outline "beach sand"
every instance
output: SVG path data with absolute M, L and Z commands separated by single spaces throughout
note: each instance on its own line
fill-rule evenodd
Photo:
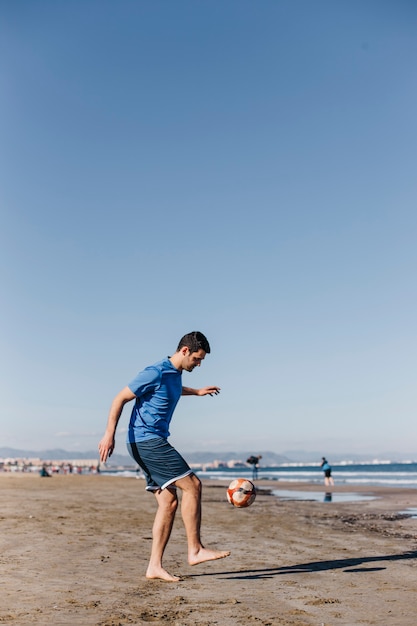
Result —
M 416 507 L 416 491 L 411 489 L 359 488 L 355 492 L 376 494 L 378 499 L 362 502 L 283 501 L 271 494 L 271 489 L 314 490 L 324 494 L 324 487 L 309 484 L 257 481 L 258 493 L 255 503 L 249 509 L 235 509 L 225 499 L 226 482 L 205 481 L 203 492 L 203 542 L 209 547 L 233 550 L 229 558 L 192 567 L 186 563 L 186 541 L 181 519 L 178 513 L 164 563 L 169 572 L 185 577 L 180 583 L 149 581 L 144 577 L 151 544 L 151 529 L 155 508 L 155 498 L 144 490 L 144 481 L 123 477 L 58 475 L 48 478 L 24 474 L 0 474 L 1 583 L 0 606 L 0 625 L 113 626 L 160 624 L 178 626 L 360 625 L 365 624 L 415 626 L 417 618 L 417 519 L 400 517 L 398 513 L 408 507 Z M 354 490 L 335 485 L 334 493 Z

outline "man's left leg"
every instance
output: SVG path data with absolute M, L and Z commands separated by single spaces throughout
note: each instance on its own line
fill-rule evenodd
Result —
M 226 557 L 230 555 L 230 551 L 220 551 L 207 549 L 202 545 L 201 538 L 201 482 L 196 475 L 192 474 L 176 481 L 175 485 L 182 490 L 181 512 L 186 532 L 188 544 L 188 561 L 190 565 L 195 565 L 207 561 L 219 559 Z

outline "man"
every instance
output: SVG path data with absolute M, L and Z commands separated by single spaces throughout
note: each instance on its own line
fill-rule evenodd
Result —
M 334 485 L 334 481 L 332 475 L 332 470 L 330 465 L 325 457 L 322 457 L 322 460 L 321 467 L 324 473 L 324 482 L 326 486 L 330 486 Z
M 166 358 L 140 372 L 130 384 L 117 394 L 111 405 L 106 431 L 99 444 L 100 462 L 105 462 L 114 450 L 116 428 L 126 402 L 135 400 L 128 429 L 127 446 L 132 457 L 144 471 L 147 482 L 147 489 L 155 494 L 158 506 L 153 526 L 153 539 L 150 559 L 146 574 L 147 578 L 175 582 L 181 580 L 164 569 L 162 562 L 164 552 L 170 536 L 178 504 L 177 487 L 182 490 L 181 512 L 186 532 L 188 545 L 188 563 L 193 565 L 226 557 L 231 552 L 207 549 L 203 546 L 200 535 L 201 519 L 201 482 L 178 452 L 168 443 L 169 425 L 176 406 L 181 395 L 218 395 L 220 387 L 212 386 L 196 389 L 182 386 L 182 374 L 184 370 L 190 372 L 201 364 L 211 347 L 203 333 L 195 331 L 184 336 L 180 341 L 174 355 Z
M 258 478 L 258 474 L 259 462 L 261 458 L 262 460 L 262 455 L 255 456 L 251 455 L 247 460 L 247 463 L 252 465 L 253 467 L 252 475 L 252 479 L 255 480 Z

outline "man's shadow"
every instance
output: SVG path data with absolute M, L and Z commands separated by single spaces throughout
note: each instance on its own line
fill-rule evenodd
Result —
M 417 558 L 417 551 L 410 551 L 404 553 L 391 555 L 379 556 L 374 556 L 344 559 L 316 561 L 288 566 L 284 566 L 275 568 L 255 569 L 249 569 L 233 571 L 226 571 L 213 573 L 197 574 L 192 576 L 220 576 L 229 579 L 255 579 L 270 578 L 281 575 L 290 574 L 308 573 L 332 570 L 343 569 L 348 572 L 365 572 L 384 570 L 387 567 L 357 567 L 370 563 L 379 563 Z

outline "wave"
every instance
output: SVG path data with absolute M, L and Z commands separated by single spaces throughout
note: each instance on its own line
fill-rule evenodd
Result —
M 333 466 L 333 475 L 335 484 L 373 486 L 417 487 L 417 463 L 382 463 L 378 464 L 354 464 Z M 308 465 L 287 466 L 287 465 L 259 468 L 258 479 L 277 481 L 296 482 L 323 483 L 323 472 L 319 467 Z M 194 468 L 195 473 L 202 479 L 229 481 L 239 477 L 253 479 L 252 469 L 245 467 L 236 467 L 232 468 L 222 467 L 220 468 Z M 102 472 L 105 476 L 115 476 L 143 478 L 143 474 L 131 469 L 121 468 L 109 469 Z

